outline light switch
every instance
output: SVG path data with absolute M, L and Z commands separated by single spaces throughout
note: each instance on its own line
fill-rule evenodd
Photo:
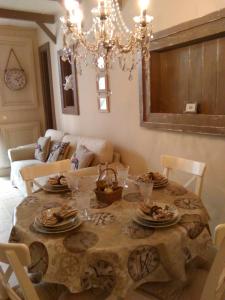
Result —
M 197 113 L 198 108 L 198 104 L 196 103 L 187 103 L 185 109 L 185 113 Z

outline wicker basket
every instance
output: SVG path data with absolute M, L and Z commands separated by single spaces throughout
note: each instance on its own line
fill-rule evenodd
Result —
M 110 204 L 114 202 L 122 199 L 122 195 L 123 187 L 119 186 L 118 185 L 117 174 L 114 169 L 110 168 L 104 168 L 106 169 L 102 170 L 97 181 L 97 188 L 94 190 L 96 195 L 97 200 L 103 202 L 108 203 Z M 106 192 L 99 189 L 98 188 L 98 183 L 102 181 L 102 177 L 106 171 L 107 172 L 109 171 L 113 172 L 115 180 L 114 183 L 114 187 L 115 185 L 113 192 L 109 193 L 106 193 Z

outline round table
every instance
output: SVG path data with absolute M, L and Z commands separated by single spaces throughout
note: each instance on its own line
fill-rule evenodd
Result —
M 41 191 L 26 198 L 17 208 L 15 214 L 16 219 L 9 241 L 25 243 L 29 246 L 32 259 L 32 264 L 29 269 L 30 272 L 43 272 L 43 281 L 63 284 L 72 292 L 76 293 L 92 287 L 101 287 L 118 297 L 124 297 L 128 290 L 137 287 L 146 282 L 185 282 L 187 279 L 185 265 L 197 258 L 206 263 L 210 261 L 211 253 L 213 247 L 208 225 L 209 216 L 200 199 L 195 195 L 176 183 L 170 182 L 166 187 L 154 190 L 152 197 L 154 201 L 169 203 L 175 205 L 179 211 L 181 218 L 178 224 L 164 229 L 147 228 L 134 223 L 132 219 L 141 197 L 134 185 L 130 184 L 128 189 L 124 193 L 124 198 L 107 207 L 96 200 L 93 191 L 95 184 L 95 178 L 91 177 L 81 178 L 81 191 L 73 195 L 69 192 L 65 194 L 54 194 Z M 90 199 L 90 220 L 84 222 L 78 229 L 62 234 L 42 234 L 35 231 L 32 224 L 36 215 L 46 208 L 69 204 L 83 207 L 83 202 Z

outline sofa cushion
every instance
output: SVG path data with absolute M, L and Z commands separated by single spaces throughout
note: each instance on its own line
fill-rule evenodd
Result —
M 51 147 L 48 159 L 47 161 L 48 163 L 51 162 L 62 160 L 66 158 L 69 150 L 69 143 L 59 142 L 53 142 L 51 146 Z
M 45 134 L 45 137 L 51 137 L 51 141 L 55 142 L 58 141 L 56 142 L 62 141 L 63 137 L 65 134 L 61 131 L 52 129 L 48 129 Z
M 87 137 L 79 137 L 77 145 L 78 149 L 80 145 L 84 145 L 85 146 L 91 151 L 95 154 L 95 158 L 92 164 L 93 166 L 98 164 L 101 163 L 107 163 L 105 162 L 111 163 L 113 159 L 113 148 L 112 144 L 104 139 L 91 138 Z
M 62 142 L 69 142 L 70 144 L 69 151 L 67 157 L 68 158 L 70 159 L 76 150 L 77 149 L 77 145 L 79 138 L 78 136 L 72 135 L 65 135 L 62 140 Z
M 86 146 L 82 145 L 79 146 L 79 147 L 73 155 L 71 159 L 72 167 L 75 170 L 83 168 L 85 168 L 89 167 L 94 159 L 95 155 L 94 153 L 89 150 Z
M 40 137 L 37 142 L 35 148 L 35 159 L 39 160 L 43 162 L 45 162 L 47 159 L 49 154 L 51 139 L 51 137 Z

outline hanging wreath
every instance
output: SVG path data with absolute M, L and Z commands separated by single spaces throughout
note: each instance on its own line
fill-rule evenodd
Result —
M 10 89 L 15 91 L 23 89 L 26 85 L 27 81 L 25 72 L 20 63 L 18 58 L 13 49 L 11 49 L 9 53 L 9 54 L 5 70 L 5 74 L 4 78 L 6 86 Z M 17 68 L 8 68 L 9 62 L 12 55 L 14 55 L 19 67 Z

